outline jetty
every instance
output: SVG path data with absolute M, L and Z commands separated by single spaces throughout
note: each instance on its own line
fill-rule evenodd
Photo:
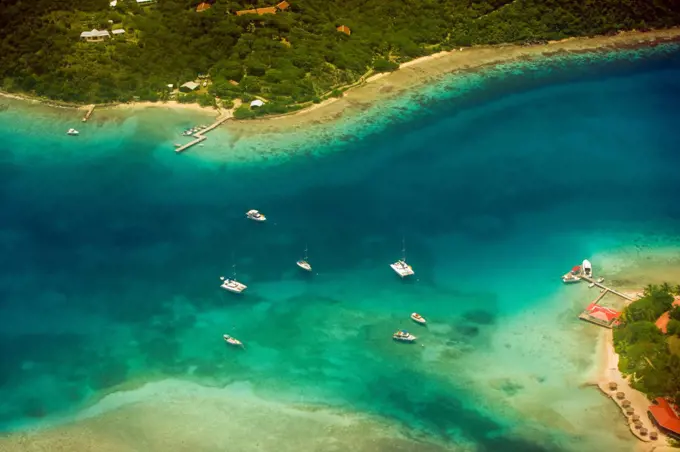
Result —
M 595 285 L 595 286 L 605 290 L 604 294 L 605 293 L 610 292 L 622 298 L 631 302 L 635 301 L 635 299 L 627 295 L 617 291 L 598 282 L 592 278 L 584 275 L 579 276 L 584 280 Z
M 85 122 L 89 119 L 93 112 L 96 106 L 97 105 L 94 104 L 90 105 L 85 115 L 82 120 L 82 122 Z
M 207 139 L 206 133 L 214 129 L 233 117 L 233 113 L 231 110 L 226 113 L 218 118 L 214 123 L 202 130 L 198 132 L 193 135 L 194 139 L 188 143 L 176 148 L 175 152 L 179 154 L 197 144 Z

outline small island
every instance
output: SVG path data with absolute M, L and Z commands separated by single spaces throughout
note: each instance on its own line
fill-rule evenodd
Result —
M 362 82 L 375 73 L 393 71 L 403 63 L 416 58 L 470 46 L 509 43 L 528 45 L 578 36 L 611 35 L 623 30 L 665 28 L 680 24 L 680 12 L 672 0 L 633 0 L 624 4 L 616 0 L 603 0 L 586 5 L 578 1 L 508 0 L 438 1 L 391 4 L 379 1 L 298 0 L 288 1 L 259 0 L 251 2 L 214 0 L 210 1 L 96 0 L 89 2 L 38 0 L 34 2 L 5 2 L 0 8 L 5 24 L 0 31 L 0 90 L 79 105 L 172 100 L 230 109 L 238 98 L 243 104 L 233 112 L 236 119 L 291 112 L 342 95 L 344 91 Z

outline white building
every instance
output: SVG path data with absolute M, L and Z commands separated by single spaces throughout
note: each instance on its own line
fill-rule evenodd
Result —
M 111 37 L 110 33 L 106 30 L 100 30 L 92 29 L 94 30 L 82 32 L 80 35 L 80 38 L 88 42 L 100 42 Z
M 138 5 L 142 5 L 154 3 L 156 1 L 154 0 L 136 0 L 136 2 Z
M 123 35 L 125 32 L 125 30 L 121 29 L 115 29 L 114 31 L 113 29 L 111 33 L 115 36 L 116 35 Z
M 251 108 L 256 107 L 260 107 L 264 105 L 264 103 L 262 100 L 256 99 L 251 102 L 250 105 Z
M 193 91 L 199 87 L 200 86 L 197 82 L 190 81 L 181 85 L 179 89 L 183 92 L 189 92 Z

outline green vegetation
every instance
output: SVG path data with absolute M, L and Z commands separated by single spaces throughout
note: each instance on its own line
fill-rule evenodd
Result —
M 679 326 L 680 308 L 676 307 L 672 309 L 667 334 L 663 334 L 654 322 L 665 312 L 671 310 L 673 301 L 670 285 L 665 284 L 659 287 L 651 285 L 646 288 L 643 298 L 629 305 L 621 315 L 622 323 L 620 327 L 614 330 L 614 343 L 616 351 L 620 356 L 619 367 L 623 373 L 632 375 L 632 386 L 652 397 L 671 396 L 680 404 L 680 329 L 671 330 L 671 324 L 676 321 Z
M 275 0 L 215 1 L 209 11 L 195 12 L 199 0 L 159 0 L 154 5 L 140 6 L 133 0 L 119 0 L 116 8 L 109 7 L 109 0 L 3 0 L 0 4 L 0 87 L 6 91 L 24 92 L 53 99 L 82 103 L 141 100 L 165 100 L 171 96 L 167 84 L 179 85 L 207 73 L 211 82 L 196 95 L 201 104 L 213 103 L 204 96 L 225 99 L 262 97 L 268 100 L 265 108 L 239 113 L 242 117 L 283 112 L 339 94 L 333 90 L 356 82 L 369 71 L 393 71 L 400 62 L 453 47 L 508 42 L 536 42 L 573 36 L 614 33 L 620 30 L 665 27 L 680 24 L 680 8 L 676 0 L 595 0 L 430 0 L 399 2 L 380 0 L 291 0 L 291 8 L 276 14 L 235 16 L 235 10 L 275 5 Z M 123 28 L 127 33 L 99 43 L 80 41 L 80 32 L 93 29 Z M 335 28 L 343 23 L 353 31 L 349 37 Z M 194 100 L 190 94 L 184 100 Z

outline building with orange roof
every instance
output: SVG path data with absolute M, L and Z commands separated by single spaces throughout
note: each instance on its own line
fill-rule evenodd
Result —
M 663 398 L 660 397 L 655 399 L 653 405 L 649 406 L 648 411 L 651 420 L 666 434 L 680 441 L 680 418 L 667 401 Z
M 350 28 L 345 25 L 341 25 L 336 28 L 337 31 L 344 33 L 349 36 L 350 34 L 351 36 L 351 32 Z
M 286 0 L 282 1 L 276 5 L 276 8 L 282 11 L 287 9 L 291 6 L 290 5 Z
M 586 321 L 610 328 L 618 324 L 618 319 L 622 313 L 620 312 L 608 307 L 601 306 L 593 302 L 583 311 L 579 318 Z
M 670 320 L 670 312 L 668 311 L 663 314 L 656 320 L 655 325 L 660 329 L 662 333 L 667 334 L 667 327 Z M 680 306 L 680 297 L 676 297 L 673 302 L 673 306 Z
M 265 8 L 257 8 L 256 10 L 258 15 L 271 14 L 276 14 L 277 10 L 276 11 L 276 7 L 267 7 Z
M 196 12 L 201 12 L 207 10 L 211 8 L 211 4 L 204 2 L 203 2 L 199 4 L 196 9 Z

